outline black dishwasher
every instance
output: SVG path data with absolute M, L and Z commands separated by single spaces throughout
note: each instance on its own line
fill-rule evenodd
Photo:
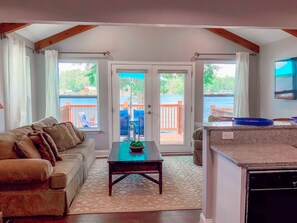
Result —
M 297 170 L 266 170 L 264 171 L 249 171 L 248 176 L 247 200 L 246 211 L 246 223 L 297 223 Z

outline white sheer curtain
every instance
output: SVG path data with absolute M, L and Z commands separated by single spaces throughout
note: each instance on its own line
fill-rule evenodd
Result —
M 59 114 L 58 110 L 59 106 L 59 95 L 58 74 L 58 51 L 52 50 L 45 50 L 45 71 L 46 91 L 46 102 L 45 100 L 46 108 L 45 115 L 46 117 L 51 116 L 56 117 L 54 118 L 59 118 Z
M 32 116 L 31 93 L 31 85 L 30 74 L 26 68 L 26 62 L 25 43 L 21 41 L 14 37 L 10 37 L 7 39 L 3 39 L 1 42 L 2 46 L 3 66 L 4 93 L 5 121 L 5 129 L 8 130 L 22 126 L 28 124 L 32 122 Z
M 247 52 L 237 52 L 236 55 L 236 70 L 235 77 L 234 98 L 234 117 L 249 117 L 249 95 L 248 97 L 249 91 L 248 92 L 249 84 L 249 53 Z

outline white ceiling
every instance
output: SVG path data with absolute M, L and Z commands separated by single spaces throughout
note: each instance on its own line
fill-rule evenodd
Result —
M 234 28 L 227 28 L 227 30 L 252 42 L 257 44 L 261 46 L 262 45 L 270 43 L 286 38 L 290 37 L 291 35 L 279 29 L 266 29 Z M 15 31 L 19 34 L 35 43 L 36 42 L 45 38 L 53 35 L 68 29 L 76 25 L 48 24 L 33 24 L 31 25 L 17 31 Z
M 263 45 L 277 41 L 290 37 L 291 35 L 279 29 L 256 29 L 238 28 L 228 28 L 227 30 L 239 36 L 248 40 L 261 46 L 262 45 Z
M 76 25 L 48 24 L 33 24 L 17 31 L 16 32 L 22 36 L 35 43 L 36 42 L 43 39 L 51 36 L 58 33 L 68 29 L 75 26 Z

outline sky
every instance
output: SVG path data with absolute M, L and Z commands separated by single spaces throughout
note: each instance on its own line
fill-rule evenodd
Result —
M 219 69 L 217 74 L 221 77 L 227 75 L 235 76 L 235 72 L 236 64 L 214 64 L 220 67 L 220 69 Z

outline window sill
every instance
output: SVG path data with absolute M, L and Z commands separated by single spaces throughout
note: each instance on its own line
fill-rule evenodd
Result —
M 102 130 L 98 129 L 78 129 L 81 131 L 85 132 L 87 134 L 98 134 L 104 132 Z

